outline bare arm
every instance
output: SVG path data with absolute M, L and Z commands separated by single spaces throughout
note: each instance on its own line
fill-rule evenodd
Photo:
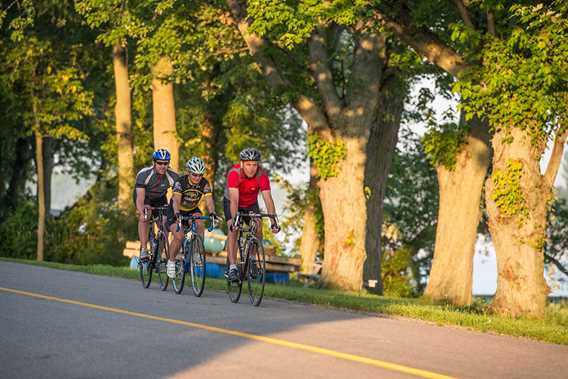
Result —
M 273 200 L 270 189 L 265 191 L 262 191 L 262 196 L 266 207 L 269 214 L 276 214 L 275 206 Z
M 213 196 L 206 196 L 205 200 L 207 209 L 208 209 L 209 214 L 214 213 L 215 213 L 215 204 L 214 206 Z
M 177 193 L 174 193 L 172 196 L 172 203 L 174 214 L 175 215 L 179 214 L 180 212 L 181 198 L 181 194 Z
M 138 211 L 142 216 L 144 212 L 145 188 L 136 188 L 136 207 Z
M 238 188 L 229 188 L 230 211 L 231 215 L 231 220 L 235 220 L 234 219 L 238 211 L 239 193 L 239 192 Z

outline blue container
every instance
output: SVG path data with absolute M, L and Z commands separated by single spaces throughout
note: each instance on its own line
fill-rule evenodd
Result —
M 216 278 L 222 278 L 224 277 L 225 265 L 218 264 L 216 263 L 211 263 L 207 262 L 206 265 L 206 276 Z
M 283 284 L 287 284 L 289 280 L 289 273 L 285 272 L 267 272 L 266 275 L 266 282 L 270 283 Z

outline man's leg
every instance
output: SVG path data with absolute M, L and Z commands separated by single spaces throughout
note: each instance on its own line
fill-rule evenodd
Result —
M 143 213 L 138 215 L 139 216 L 138 223 L 138 231 L 140 243 L 140 258 L 147 258 L 148 256 L 147 252 L 148 232 L 148 228 L 149 220 L 145 218 Z
M 176 256 L 179 252 L 184 236 L 183 229 L 177 230 L 177 223 L 173 223 L 169 226 L 169 230 L 173 233 L 174 237 L 170 244 L 169 255 L 168 264 L 167 262 L 166 271 L 169 278 L 175 278 L 175 260 Z

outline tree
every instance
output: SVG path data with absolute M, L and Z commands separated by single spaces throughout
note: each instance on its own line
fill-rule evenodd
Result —
M 38 208 L 37 257 L 40 261 L 44 259 L 44 240 L 46 216 L 46 189 L 44 171 L 44 139 L 48 136 L 52 138 L 78 140 L 87 138 L 85 134 L 76 126 L 84 117 L 92 114 L 92 93 L 82 86 L 85 75 L 68 56 L 74 56 L 76 46 L 72 44 L 65 45 L 58 37 L 62 25 L 60 16 L 56 14 L 51 15 L 52 9 L 44 3 L 35 4 L 25 3 L 20 9 L 12 8 L 6 17 L 8 27 L 3 30 L 10 38 L 7 44 L 6 69 L 9 73 L 11 85 L 17 89 L 23 109 L 23 126 L 27 133 L 33 134 L 35 140 Z
M 376 124 L 378 129 L 396 122 L 382 125 L 377 117 L 381 87 L 400 74 L 388 60 L 396 48 L 386 34 L 373 32 L 358 16 L 359 8 L 325 3 L 312 7 L 296 6 L 276 2 L 267 7 L 263 2 L 249 2 L 247 10 L 240 1 L 230 0 L 227 3 L 239 31 L 260 68 L 275 91 L 288 93 L 292 104 L 308 125 L 310 158 L 317 169 L 319 193 L 325 222 L 323 280 L 327 285 L 349 289 L 360 289 L 363 285 L 363 263 L 369 259 L 370 266 L 366 272 L 366 283 L 376 284 L 375 289 L 380 292 L 381 288 L 378 269 L 380 240 L 367 242 L 368 227 L 379 228 L 380 218 L 368 224 L 364 177 L 366 167 L 381 171 L 376 164 L 367 165 L 368 137 L 378 138 L 382 133 L 372 132 Z M 370 194 L 377 194 L 376 201 L 382 201 L 380 192 L 374 192 L 369 186 Z M 386 156 L 393 147 L 384 146 Z M 285 69 L 276 62 L 288 62 Z M 290 59 L 291 55 L 301 65 L 294 64 Z M 396 142 L 388 138 L 383 141 Z M 287 46 L 288 51 L 280 49 Z
M 128 56 L 127 43 L 129 36 L 138 36 L 142 28 L 138 19 L 134 17 L 126 6 L 126 1 L 120 0 L 102 3 L 98 1 L 88 0 L 77 0 L 74 7 L 84 18 L 90 27 L 99 31 L 98 40 L 108 47 L 112 47 L 112 57 L 115 86 L 115 129 L 117 145 L 118 168 L 117 172 L 118 180 L 118 206 L 121 211 L 126 211 L 131 203 L 134 174 L 133 137 L 131 114 L 131 95 L 128 70 Z

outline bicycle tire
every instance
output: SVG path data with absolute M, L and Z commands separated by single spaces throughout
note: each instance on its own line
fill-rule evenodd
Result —
M 244 266 L 241 259 L 242 255 L 239 248 L 237 248 L 237 262 L 239 262 L 239 280 L 236 282 L 230 281 L 227 277 L 227 292 L 232 303 L 238 303 L 242 292 L 242 279 L 243 277 L 241 273 Z M 227 256 L 226 269 L 228 273 L 229 267 L 229 261 Z
M 156 262 L 156 254 L 154 251 L 150 251 L 150 258 L 144 261 L 140 260 L 138 262 L 139 271 L 139 275 L 143 288 L 149 288 L 152 280 L 152 275 Z M 149 226 L 148 237 L 149 246 L 153 246 L 154 236 L 153 230 Z
M 187 273 L 186 264 L 188 257 L 188 250 L 187 241 L 185 238 L 182 243 L 182 252 L 183 260 L 176 259 L 176 277 L 172 281 L 172 286 L 174 290 L 177 294 L 181 294 L 184 288 L 186 272 Z
M 200 235 L 195 235 L 193 239 L 190 242 L 189 258 L 190 262 L 190 274 L 193 292 L 196 297 L 200 297 L 204 291 L 206 271 L 206 258 L 204 250 L 203 240 Z
M 254 306 L 259 306 L 262 301 L 264 292 L 266 277 L 266 260 L 264 250 L 262 245 L 257 239 L 252 239 L 247 242 L 246 247 L 247 264 L 246 277 L 250 303 Z
M 166 291 L 168 287 L 169 283 L 169 278 L 166 272 L 166 265 L 168 258 L 167 242 L 163 233 L 160 233 L 158 241 L 158 245 L 156 261 L 159 263 L 156 266 L 156 270 L 160 283 L 160 287 L 161 291 Z M 165 255 L 165 260 L 161 255 Z

